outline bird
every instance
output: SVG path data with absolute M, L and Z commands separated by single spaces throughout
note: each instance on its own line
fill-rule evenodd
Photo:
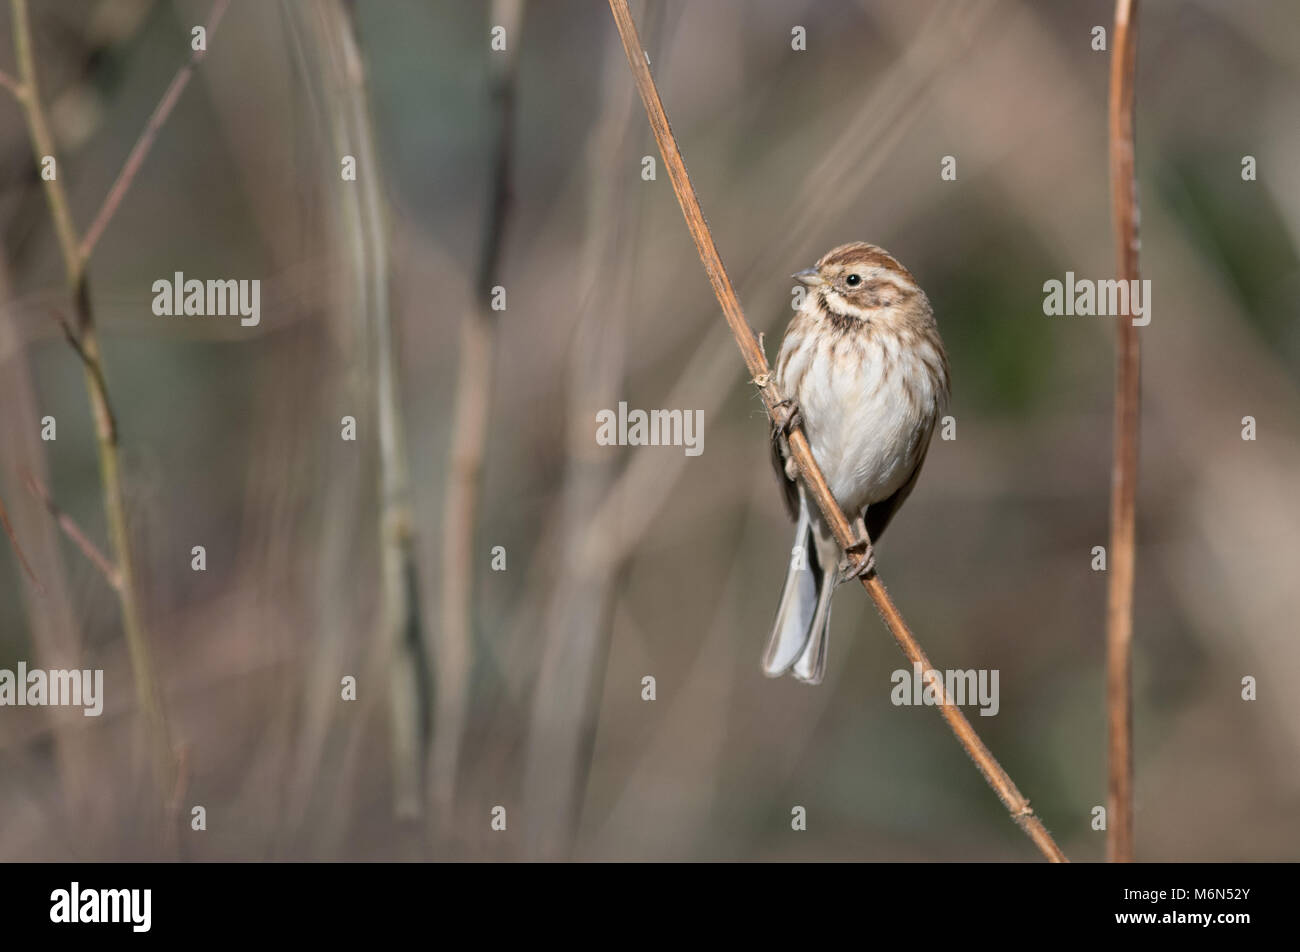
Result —
M 787 574 L 761 668 L 771 678 L 790 672 L 799 681 L 819 685 L 825 676 L 832 594 L 840 582 L 875 572 L 875 544 L 916 485 L 934 431 L 946 409 L 950 394 L 949 363 L 929 299 L 909 270 L 884 249 L 863 241 L 836 246 L 811 267 L 792 276 L 804 286 L 803 298 L 782 339 L 773 380 L 781 399 L 771 436 L 772 458 L 795 530 Z M 831 493 L 854 527 L 856 541 L 845 556 L 801 479 L 787 439 L 794 427 L 801 427 Z

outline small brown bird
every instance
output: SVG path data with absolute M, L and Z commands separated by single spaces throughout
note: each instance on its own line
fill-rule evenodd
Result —
M 773 461 L 782 482 L 789 511 L 797 523 L 790 565 L 762 668 L 772 678 L 791 670 L 797 679 L 817 685 L 824 677 L 832 595 L 839 582 L 874 571 L 873 546 L 915 485 L 936 424 L 948 402 L 949 366 L 930 303 L 912 275 L 894 257 L 875 245 L 857 242 L 834 248 L 813 267 L 793 276 L 807 287 L 803 302 L 786 331 L 777 362 L 775 380 L 788 413 L 787 422 L 772 433 Z M 858 536 L 852 559 L 842 560 L 839 545 L 800 482 L 786 437 L 796 421 L 800 423 L 830 490 L 854 525 Z

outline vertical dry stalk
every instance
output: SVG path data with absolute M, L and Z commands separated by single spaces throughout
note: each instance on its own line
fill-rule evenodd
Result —
M 436 655 L 436 685 L 438 700 L 430 765 L 433 806 L 440 823 L 447 824 L 454 793 L 459 750 L 464 731 L 473 654 L 472 613 L 474 566 L 480 562 L 474 548 L 480 486 L 494 377 L 496 320 L 489 301 L 496 285 L 510 207 L 515 90 L 523 7 L 523 0 L 494 0 L 490 10 L 491 26 L 505 26 L 507 49 L 490 53 L 490 92 L 495 121 L 489 198 L 471 310 L 463 318 L 460 335 L 459 369 L 454 406 L 448 476 L 443 508 L 441 632 Z
M 1140 346 L 1137 328 L 1130 319 L 1121 318 L 1117 327 L 1113 470 L 1110 517 L 1110 566 L 1106 625 L 1109 771 L 1107 857 L 1110 862 L 1131 862 L 1134 858 L 1131 652 L 1135 569 L 1135 524 L 1140 418 Z M 1109 100 L 1110 174 L 1119 281 L 1138 281 L 1138 201 L 1135 171 L 1134 115 L 1138 1 L 1117 0 L 1113 36 Z
M 364 66 L 339 9 L 340 34 L 345 44 L 358 157 L 367 171 L 360 191 L 365 245 L 370 257 L 365 275 L 375 343 L 380 476 L 380 531 L 384 643 L 389 655 L 390 720 L 393 754 L 395 813 L 401 818 L 416 818 L 422 813 L 425 755 L 431 703 L 431 684 L 419 597 L 409 471 L 400 396 L 400 381 L 388 289 L 390 264 L 383 201 L 378 185 L 378 167 L 365 93 Z
M 300 460 L 276 472 L 272 482 L 281 486 L 317 466 L 330 469 L 322 509 L 332 516 L 313 523 L 312 558 L 304 571 L 311 580 L 312 628 L 297 697 L 290 714 L 295 730 L 293 763 L 284 767 L 287 784 L 284 821 L 290 840 L 307 844 L 312 857 L 331 856 L 346 816 L 338 785 L 322 783 L 323 773 L 349 782 L 340 772 L 331 742 L 341 720 L 351 732 L 370 728 L 369 707 L 342 715 L 337 704 L 339 671 L 350 670 L 355 657 L 349 653 L 365 623 L 341 582 L 355 570 L 355 537 L 374 521 L 359 500 L 363 474 L 369 468 L 356 444 L 338 443 L 332 434 L 311 461 Z M 330 225 L 319 239 L 321 252 L 340 265 L 331 269 L 325 287 L 326 315 L 320 327 L 311 331 L 312 373 L 331 378 L 318 392 L 331 394 L 356 419 L 371 419 L 371 395 L 368 387 L 369 329 L 363 325 L 367 310 L 364 288 L 365 261 L 359 204 L 352 195 L 359 183 L 340 181 L 340 160 L 353 149 L 341 135 L 345 82 L 321 11 L 324 5 L 281 0 L 279 7 L 287 38 L 298 68 L 310 115 L 324 142 L 311 141 L 310 152 L 321 160 L 320 192 L 329 199 Z M 265 557 L 279 564 L 290 556 L 291 544 L 278 541 L 292 536 L 287 498 L 277 504 L 287 523 L 268 533 L 268 544 L 277 547 Z M 383 660 L 378 650 L 365 652 L 357 684 L 378 684 L 383 679 Z M 281 413 L 265 434 L 271 446 L 287 438 L 293 415 Z M 358 694 L 364 706 L 376 691 Z
M 159 683 L 143 621 L 135 577 L 120 469 L 118 435 L 104 376 L 98 336 L 90 302 L 85 263 L 61 178 L 43 180 L 65 266 L 67 286 L 75 306 L 75 331 L 95 426 L 105 511 L 111 546 L 121 584 L 117 592 L 139 707 L 147 725 L 156 782 L 164 799 L 172 792 L 175 778 L 175 762 Z M 19 86 L 17 94 L 24 111 L 37 164 L 55 153 L 53 141 L 40 100 L 27 0 L 11 0 Z
M 343 183 L 343 217 L 357 299 L 354 305 L 373 350 L 378 428 L 382 638 L 380 649 L 387 661 L 394 813 L 400 818 L 412 819 L 420 816 L 430 698 L 430 683 L 419 599 L 409 475 L 389 291 L 390 259 L 386 203 L 380 187 L 379 164 L 368 103 L 365 67 L 352 26 L 340 2 L 313 5 L 319 32 L 316 43 L 326 54 L 329 86 L 328 119 L 338 154 L 354 154 L 359 167 L 355 184 Z
M 741 351 L 745 364 L 772 420 L 785 423 L 788 414 L 773 383 L 766 358 L 744 314 L 706 222 L 648 66 L 626 0 L 609 0 L 628 61 L 690 232 L 726 320 Z M 947 697 L 940 683 L 935 683 L 942 715 L 1015 821 L 1050 861 L 1065 862 L 1065 856 L 1010 778 L 973 729 L 966 717 Z M 790 432 L 789 444 L 805 484 L 843 549 L 855 542 L 848 520 L 832 496 L 801 429 L 795 426 Z M 877 574 L 861 581 L 906 657 L 927 671 L 933 667 L 891 600 Z

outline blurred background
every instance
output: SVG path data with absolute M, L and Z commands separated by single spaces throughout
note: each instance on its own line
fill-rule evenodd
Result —
M 74 307 L 22 109 L 0 89 L 0 495 L 37 587 L 6 540 L 0 547 L 0 666 L 103 668 L 105 710 L 0 707 L 0 859 L 1039 860 L 933 709 L 890 704 L 891 672 L 908 666 L 863 593 L 845 586 L 836 597 L 826 684 L 764 679 L 758 665 L 789 559 L 790 531 L 768 461 L 767 424 L 682 221 L 605 4 L 428 2 L 262 3 L 234 0 L 89 260 L 89 292 L 117 422 L 132 554 L 176 763 L 159 804 L 115 591 L 29 488 L 29 474 L 98 548 L 110 554 L 95 430 L 79 360 L 59 326 Z M 1111 3 L 743 2 L 634 4 L 643 42 L 718 246 L 771 359 L 791 312 L 791 275 L 840 242 L 868 239 L 894 252 L 930 293 L 951 358 L 956 439 L 934 442 L 920 484 L 879 548 L 880 574 L 937 667 L 998 669 L 1001 711 L 972 722 L 1073 860 L 1105 856 L 1091 813 L 1106 797 L 1103 635 L 1106 575 L 1092 570 L 1092 547 L 1108 542 L 1114 321 L 1042 314 L 1045 280 L 1114 274 L 1105 127 L 1109 54 L 1093 50 L 1093 26 L 1111 27 Z M 1135 641 L 1137 857 L 1146 861 L 1300 859 L 1299 665 L 1300 467 L 1300 6 L 1281 0 L 1146 2 L 1141 7 L 1137 115 L 1143 277 L 1153 285 L 1144 361 Z M 213 7 L 205 2 L 41 0 L 31 11 L 36 70 L 73 219 L 83 235 Z M 261 280 L 261 320 L 155 317 L 151 284 L 174 274 Z M 703 411 L 703 449 L 597 446 L 596 412 L 628 406 Z M 13 18 L 0 15 L 0 69 L 15 77 Z M 341 155 L 358 158 L 356 182 L 341 176 Z M 1244 676 L 1258 679 L 1258 701 L 1241 700 Z M 41 440 L 42 417 L 57 419 L 57 440 Z

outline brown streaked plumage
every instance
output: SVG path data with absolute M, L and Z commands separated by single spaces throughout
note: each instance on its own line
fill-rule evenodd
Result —
M 929 301 L 910 272 L 885 250 L 862 241 L 833 248 L 813 267 L 794 276 L 808 287 L 803 303 L 787 329 L 776 364 L 776 384 L 798 418 L 832 494 L 860 531 L 856 562 L 842 567 L 839 546 L 798 483 L 783 431 L 773 431 L 773 461 L 785 490 L 787 505 L 797 524 L 790 568 L 763 663 L 765 673 L 774 677 L 791 670 L 798 679 L 819 684 L 824 674 L 831 596 L 842 576 L 865 575 L 874 570 L 873 546 L 916 484 L 935 427 L 949 397 L 948 362 Z

